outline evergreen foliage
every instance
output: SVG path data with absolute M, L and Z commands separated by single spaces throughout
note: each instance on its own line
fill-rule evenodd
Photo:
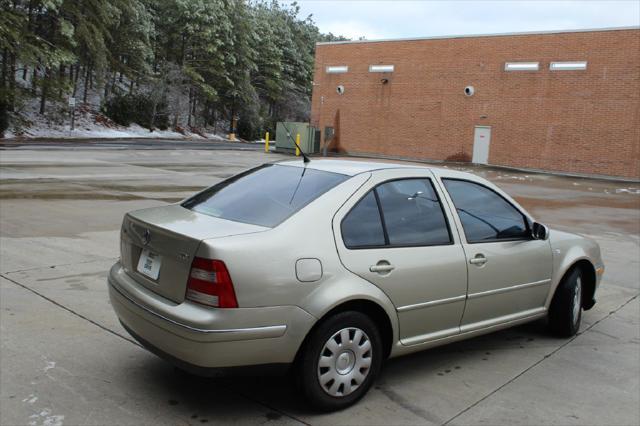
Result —
M 99 91 L 102 110 L 118 123 L 136 122 L 146 127 L 185 126 L 195 128 L 224 125 L 231 131 L 234 116 L 239 118 L 237 126 L 241 136 L 249 138 L 259 137 L 266 130 L 274 131 L 277 120 L 308 120 L 315 45 L 316 41 L 345 40 L 330 34 L 321 34 L 311 18 L 299 18 L 299 5 L 283 5 L 273 0 L 0 0 L 0 50 L 1 72 L 0 101 L 0 127 L 24 100 L 38 97 L 40 114 L 45 114 L 52 101 L 61 101 L 71 95 L 86 104 L 91 91 Z
M 109 98 L 103 106 L 103 112 L 116 123 L 125 126 L 135 123 L 148 128 L 152 128 L 152 118 L 153 120 L 153 128 L 164 130 L 168 128 L 168 121 L 166 113 L 166 104 L 160 104 L 156 105 L 156 110 L 155 117 L 152 117 L 153 103 L 153 99 L 147 94 L 138 93 L 134 94 L 116 95 Z

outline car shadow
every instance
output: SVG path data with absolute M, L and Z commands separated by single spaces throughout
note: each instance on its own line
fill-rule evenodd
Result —
M 379 381 L 383 384 L 386 377 L 394 376 L 394 380 L 401 380 L 404 375 L 415 375 L 417 371 L 430 372 L 440 376 L 450 373 L 454 369 L 459 369 L 463 360 L 467 359 L 469 354 L 484 361 L 489 361 L 489 368 L 492 356 L 501 351 L 512 350 L 524 350 L 537 346 L 557 346 L 562 340 L 550 335 L 546 321 L 544 319 L 511 328 L 418 352 L 401 357 L 388 360 Z M 437 371 L 443 360 L 450 366 L 442 371 Z
M 154 386 L 161 388 L 168 397 L 167 404 L 181 407 L 181 412 L 187 415 L 190 423 L 205 423 L 213 419 L 217 421 L 226 416 L 237 420 L 256 421 L 256 417 L 247 417 L 251 410 L 246 409 L 248 403 L 256 409 L 250 415 L 258 414 L 265 420 L 278 420 L 285 416 L 295 417 L 318 414 L 310 409 L 296 389 L 294 372 L 290 370 L 284 374 L 277 374 L 269 369 L 245 369 L 221 370 L 210 377 L 199 377 L 183 371 L 155 357 L 149 357 L 146 378 L 155 381 Z M 550 336 L 544 320 L 534 322 L 497 332 L 388 360 L 374 388 L 383 390 L 387 381 L 398 382 L 421 375 L 428 377 L 435 375 L 445 375 L 467 362 L 470 354 L 487 362 L 486 368 L 492 369 L 492 354 L 507 350 L 524 350 L 538 346 L 548 346 L 550 351 L 564 341 Z
M 298 400 L 293 388 L 282 383 L 289 378 L 267 372 L 263 374 L 253 368 L 248 372 L 238 369 L 232 372 L 224 371 L 211 377 L 202 377 L 188 373 L 149 353 L 142 364 L 131 365 L 129 379 L 139 383 L 131 386 L 137 389 L 142 381 L 156 405 L 156 409 L 170 413 L 173 423 L 185 424 L 202 424 L 212 422 L 227 424 L 231 423 L 250 424 L 261 423 L 280 419 L 284 416 L 280 409 L 272 408 L 270 404 L 258 399 L 253 390 L 267 390 L 279 398 L 296 399 L 293 405 L 302 405 L 304 401 Z

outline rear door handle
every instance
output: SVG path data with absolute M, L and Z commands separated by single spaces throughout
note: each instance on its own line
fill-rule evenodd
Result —
M 390 272 L 396 268 L 392 265 L 388 264 L 376 264 L 378 265 L 374 265 L 370 266 L 369 271 L 374 272 L 381 273 Z
M 471 264 L 480 266 L 485 264 L 487 262 L 487 258 L 483 255 L 482 254 L 478 254 L 473 258 L 469 259 L 469 263 Z

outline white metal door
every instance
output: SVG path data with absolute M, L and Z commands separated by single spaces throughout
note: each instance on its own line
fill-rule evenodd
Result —
M 475 126 L 474 138 L 473 155 L 472 162 L 479 164 L 488 164 L 490 143 L 491 135 L 491 127 L 485 126 Z

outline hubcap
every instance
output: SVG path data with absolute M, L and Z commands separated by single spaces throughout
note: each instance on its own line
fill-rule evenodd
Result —
M 338 397 L 349 395 L 362 385 L 369 373 L 372 359 L 371 342 L 366 333 L 359 328 L 349 327 L 337 332 L 327 340 L 320 354 L 317 373 L 319 382 L 323 390 L 331 396 Z
M 573 305 L 573 313 L 572 311 L 573 319 L 573 324 L 577 324 L 581 309 L 581 277 L 578 277 L 576 280 L 574 296 Z

